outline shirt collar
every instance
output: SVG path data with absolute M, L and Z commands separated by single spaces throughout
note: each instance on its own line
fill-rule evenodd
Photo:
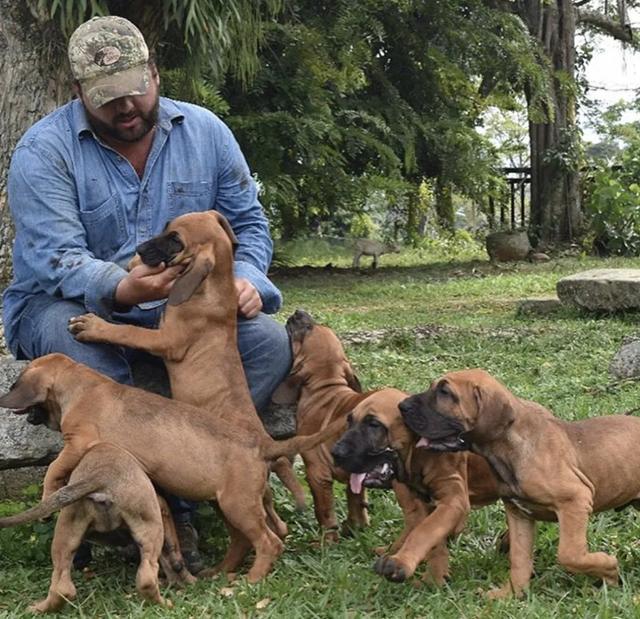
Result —
M 184 114 L 173 100 L 162 97 L 160 97 L 159 104 L 159 112 L 158 125 L 163 129 L 168 132 L 172 129 L 174 122 L 181 123 L 184 119 Z M 73 123 L 76 135 L 81 138 L 88 133 L 95 136 L 86 116 L 83 105 L 78 98 L 71 102 L 72 107 Z

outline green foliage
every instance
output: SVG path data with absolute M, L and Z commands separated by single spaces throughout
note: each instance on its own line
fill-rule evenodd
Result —
M 640 255 L 640 186 L 637 182 L 628 183 L 620 173 L 607 167 L 596 171 L 590 184 L 590 189 L 586 206 L 586 210 L 589 217 L 589 234 L 588 239 L 591 243 L 593 248 L 601 255 Z
M 629 104 L 619 103 L 611 106 L 600 116 L 596 127 L 602 137 L 601 143 L 590 147 L 587 151 L 590 155 L 591 171 L 586 177 L 586 190 L 585 211 L 588 218 L 589 232 L 586 240 L 597 253 L 604 255 L 640 255 L 640 125 L 637 121 L 631 122 L 624 121 L 623 115 L 629 108 Z

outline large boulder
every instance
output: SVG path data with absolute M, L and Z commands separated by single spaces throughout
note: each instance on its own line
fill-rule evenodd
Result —
M 568 276 L 558 280 L 556 288 L 559 299 L 565 304 L 586 310 L 609 312 L 640 309 L 640 269 L 594 269 Z
M 532 248 L 526 231 L 502 231 L 492 233 L 487 236 L 485 241 L 487 253 L 492 261 L 517 261 L 526 260 L 532 251 Z

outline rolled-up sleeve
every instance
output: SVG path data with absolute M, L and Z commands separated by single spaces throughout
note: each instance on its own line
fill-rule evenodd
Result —
M 16 230 L 16 243 L 20 243 L 23 265 L 37 281 L 42 290 L 51 296 L 80 301 L 88 310 L 107 318 L 113 310 L 114 294 L 117 285 L 127 272 L 116 264 L 97 259 L 88 248 L 85 229 L 79 217 L 76 188 L 69 165 L 61 154 L 40 147 L 35 141 L 18 147 L 14 153 L 9 171 L 8 184 L 9 203 Z
M 215 208 L 227 218 L 238 239 L 238 246 L 235 253 L 235 276 L 248 279 L 255 287 L 262 298 L 264 313 L 275 313 L 282 305 L 281 293 L 266 275 L 272 259 L 273 245 L 267 220 L 259 200 L 256 184 L 250 173 L 249 168 L 237 142 L 226 125 L 221 122 L 217 130 L 221 132 L 220 139 L 223 145 L 220 151 L 218 183 L 218 191 Z

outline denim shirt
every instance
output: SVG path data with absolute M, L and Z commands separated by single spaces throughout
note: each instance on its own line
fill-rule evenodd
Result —
M 98 139 L 89 126 L 81 102 L 75 99 L 37 122 L 20 140 L 12 157 L 8 180 L 8 200 L 16 231 L 13 259 L 14 279 L 3 295 L 5 333 L 12 352 L 16 352 L 17 328 L 23 311 L 32 295 L 44 294 L 80 302 L 89 311 L 106 318 L 112 314 L 116 286 L 126 274 L 126 266 L 139 244 L 160 233 L 168 221 L 184 213 L 215 209 L 227 218 L 239 241 L 235 256 L 234 275 L 248 279 L 260 293 L 265 313 L 275 313 L 282 303 L 280 292 L 266 277 L 273 249 L 266 218 L 257 197 L 256 185 L 238 145 L 228 127 L 212 113 L 198 106 L 160 98 L 158 123 L 142 180 L 128 161 Z M 160 302 L 153 302 L 139 307 L 157 306 Z

